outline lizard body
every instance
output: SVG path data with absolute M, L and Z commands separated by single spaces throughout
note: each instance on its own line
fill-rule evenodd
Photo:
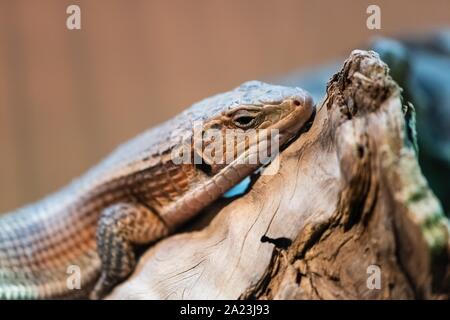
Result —
M 194 121 L 202 121 L 202 132 L 208 128 L 245 130 L 266 128 L 279 130 L 280 145 L 284 145 L 298 134 L 301 129 L 311 117 L 314 108 L 310 96 L 302 89 L 277 86 L 253 81 L 245 83 L 234 90 L 211 97 L 193 105 L 177 116 L 166 122 L 143 133 L 115 150 L 109 157 L 61 190 L 35 203 L 0 217 L 0 299 L 35 299 L 89 297 L 100 298 L 109 292 L 112 287 L 131 273 L 136 263 L 134 245 L 151 243 L 170 234 L 229 189 L 260 167 L 262 163 L 246 164 L 234 162 L 218 165 L 203 157 L 203 149 L 189 143 L 190 151 L 207 161 L 206 168 L 192 163 L 177 164 L 173 160 L 173 152 L 183 139 L 192 137 Z M 81 290 L 70 290 L 67 284 L 69 266 L 77 266 L 81 272 Z M 244 152 L 237 156 L 249 156 L 250 147 L 246 145 Z

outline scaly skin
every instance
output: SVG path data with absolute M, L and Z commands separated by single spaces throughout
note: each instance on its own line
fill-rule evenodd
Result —
M 203 149 L 193 144 L 189 144 L 189 152 L 200 156 L 207 164 L 203 166 L 173 163 L 172 152 L 180 143 L 181 137 L 188 138 L 193 135 L 193 122 L 202 121 L 202 131 L 213 128 L 223 131 L 227 129 L 240 129 L 246 132 L 250 129 L 278 129 L 280 133 L 280 146 L 284 145 L 294 138 L 311 116 L 314 108 L 310 96 L 301 89 L 276 86 L 254 81 L 248 82 L 233 90 L 201 101 L 165 123 L 147 131 L 120 147 L 101 163 L 60 191 L 34 204 L 19 209 L 0 218 L 0 299 L 95 298 L 101 298 L 110 291 L 112 287 L 131 273 L 135 265 L 134 246 L 138 244 L 148 244 L 170 234 L 233 186 L 260 167 L 261 163 L 239 163 L 219 164 L 206 157 Z M 67 289 L 68 266 L 79 266 L 81 273 L 81 290 Z M 248 159 L 255 152 L 251 145 L 246 145 L 242 152 L 237 155 Z

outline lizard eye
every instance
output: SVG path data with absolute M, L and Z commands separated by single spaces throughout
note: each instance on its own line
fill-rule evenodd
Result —
M 251 127 L 254 123 L 256 119 L 255 115 L 252 114 L 248 112 L 243 112 L 236 114 L 232 119 L 232 121 L 236 126 L 244 129 L 247 128 Z

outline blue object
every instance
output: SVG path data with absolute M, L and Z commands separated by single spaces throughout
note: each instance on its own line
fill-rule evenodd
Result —
M 224 193 L 223 197 L 226 198 L 231 198 L 243 194 L 248 190 L 251 180 L 249 176 L 243 179 L 243 180 L 233 187 Z

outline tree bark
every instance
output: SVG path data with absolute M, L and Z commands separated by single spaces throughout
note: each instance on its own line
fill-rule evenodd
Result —
M 135 272 L 126 282 L 117 287 L 108 298 L 113 299 L 404 299 L 421 298 L 425 299 L 448 298 L 450 293 L 450 229 L 439 202 L 430 190 L 417 162 L 413 106 L 402 102 L 400 89 L 388 74 L 388 69 L 374 52 L 354 51 L 345 63 L 341 71 L 332 77 L 328 85 L 326 98 L 319 104 L 312 127 L 281 153 L 279 173 L 271 176 L 260 176 L 247 194 L 224 205 L 219 203 L 207 210 L 206 217 L 212 217 L 207 226 L 175 235 L 161 241 L 148 250 L 141 259 Z

